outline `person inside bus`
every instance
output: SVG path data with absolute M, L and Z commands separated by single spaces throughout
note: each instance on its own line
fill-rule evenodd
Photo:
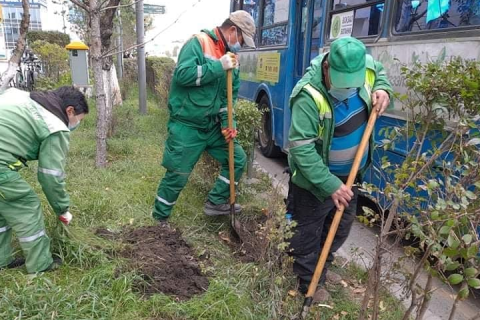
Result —
M 323 286 L 327 277 L 327 267 L 333 260 L 333 253 L 337 251 L 345 241 L 349 233 L 356 214 L 357 194 L 357 187 L 349 189 L 345 184 L 372 108 L 382 114 L 392 102 L 391 98 L 393 93 L 382 64 L 366 53 L 366 48 L 362 42 L 352 37 L 346 37 L 334 41 L 331 45 L 330 51 L 315 58 L 303 77 L 294 88 L 290 98 L 290 104 L 292 119 L 289 134 L 289 165 L 291 173 L 290 187 L 287 202 L 287 209 L 296 223 L 293 236 L 290 241 L 290 253 L 294 259 L 293 269 L 299 280 L 299 292 L 306 293 L 337 207 L 345 206 L 345 210 L 333 243 L 327 262 L 314 298 L 315 301 L 326 301 L 330 296 Z M 356 182 L 360 180 L 361 176 L 372 162 L 372 144 L 370 143 L 361 162 L 360 170 Z
M 222 165 L 222 169 L 205 205 L 204 212 L 208 216 L 228 215 L 230 211 L 229 199 L 230 195 L 229 189 L 230 183 L 236 183 L 242 175 L 246 161 L 246 155 L 239 143 L 234 139 L 234 152 L 235 182 L 229 181 L 228 151 L 227 144 L 238 135 L 236 129 L 228 128 L 227 105 L 227 82 L 226 71 L 233 70 L 233 97 L 235 102 L 239 86 L 239 73 L 236 53 L 243 46 L 254 47 L 255 22 L 249 13 L 241 9 L 230 14 L 229 18 L 219 27 L 212 30 L 204 30 L 190 39 L 183 47 L 180 53 L 172 81 L 168 105 L 170 116 L 168 124 L 168 137 L 166 141 L 162 164 L 167 170 L 159 185 L 152 214 L 154 219 L 165 225 L 180 193 L 186 184 L 193 168 L 205 150 Z M 236 203 L 235 212 L 241 212 L 241 206 Z

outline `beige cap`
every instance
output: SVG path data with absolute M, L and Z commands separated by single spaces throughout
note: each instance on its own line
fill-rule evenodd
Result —
M 255 48 L 254 36 L 256 31 L 255 22 L 252 17 L 249 13 L 243 10 L 237 10 L 239 11 L 232 12 L 229 17 L 229 20 L 233 23 L 239 28 L 241 29 L 243 38 L 246 45 L 249 47 Z

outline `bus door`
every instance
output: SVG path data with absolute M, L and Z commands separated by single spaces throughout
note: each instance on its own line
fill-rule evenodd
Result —
M 297 32 L 296 45 L 295 72 L 294 73 L 295 83 L 302 77 L 311 60 L 318 55 L 322 44 L 322 35 L 324 20 L 323 22 L 324 0 L 300 0 L 300 10 L 298 10 L 297 21 L 297 30 L 299 30 L 298 34 Z

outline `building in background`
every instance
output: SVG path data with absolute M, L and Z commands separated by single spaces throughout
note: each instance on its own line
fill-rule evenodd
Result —
M 14 48 L 20 33 L 20 26 L 23 13 L 22 2 L 21 0 L 0 0 L 0 11 L 2 12 L 0 15 L 0 32 L 0 63 L 8 60 Z M 47 0 L 29 0 L 30 8 L 30 25 L 29 30 L 42 30 L 42 21 L 46 21 L 47 11 Z

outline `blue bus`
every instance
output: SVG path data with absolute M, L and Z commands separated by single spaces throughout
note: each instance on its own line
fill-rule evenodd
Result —
M 401 65 L 415 62 L 442 61 L 459 54 L 465 59 L 480 60 L 480 0 L 390 0 L 232 0 L 231 10 L 245 9 L 254 17 L 257 27 L 256 41 L 257 49 L 240 51 L 240 71 L 241 85 L 238 97 L 257 102 L 260 108 L 270 111 L 264 113 L 262 129 L 258 138 L 261 151 L 266 157 L 275 157 L 288 150 L 288 133 L 291 116 L 288 104 L 290 92 L 301 77 L 312 59 L 322 52 L 328 51 L 331 42 L 339 37 L 353 36 L 363 41 L 372 56 L 383 63 L 395 91 L 406 94 L 406 86 L 401 71 Z M 402 163 L 409 147 L 407 141 L 396 144 L 394 149 L 385 151 L 377 147 L 374 153 L 374 166 L 366 173 L 365 181 L 382 188 L 385 182 L 375 171 L 375 167 L 379 168 L 382 157 L 387 156 L 391 163 Z M 378 119 L 375 130 L 376 145 L 381 145 L 382 138 L 379 134 L 384 127 L 403 127 L 409 115 L 402 111 L 398 103 L 395 108 Z

